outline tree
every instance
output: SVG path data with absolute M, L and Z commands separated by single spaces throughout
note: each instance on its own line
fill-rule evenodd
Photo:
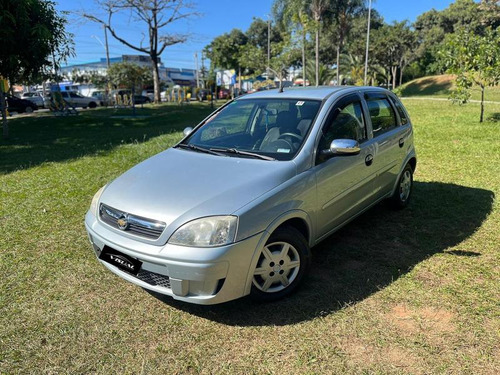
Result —
M 71 80 L 77 83 L 91 84 L 100 89 L 105 89 L 108 83 L 108 79 L 107 74 L 105 75 L 101 74 L 97 71 L 83 72 L 75 68 L 71 73 Z
M 315 76 L 316 68 L 315 61 L 309 60 L 306 64 L 306 76 L 311 77 L 311 84 L 316 86 L 323 85 L 329 85 L 331 81 L 335 78 L 335 70 L 334 70 L 323 64 L 319 64 L 318 75 L 318 81 L 315 81 Z
M 340 63 L 340 70 L 343 76 L 349 79 L 351 84 L 361 86 L 364 82 L 364 57 L 360 55 L 342 54 L 339 59 Z
M 333 9 L 333 13 L 337 30 L 336 62 L 336 70 L 337 82 L 339 81 L 340 63 L 340 58 L 341 50 L 348 35 L 354 18 L 365 9 L 364 1 L 360 0 L 338 0 L 334 2 Z
M 151 80 L 151 70 L 146 67 L 131 63 L 125 62 L 111 65 L 108 71 L 108 77 L 111 84 L 118 88 L 125 88 L 131 90 L 131 96 L 133 111 L 134 116 L 135 114 L 135 100 L 134 96 L 137 89 L 141 89 L 144 83 Z
M 395 22 L 391 25 L 384 25 L 372 33 L 371 54 L 375 58 L 377 62 L 391 72 L 392 80 L 392 87 L 395 88 L 397 84 L 397 73 L 399 68 L 400 74 L 400 83 L 402 80 L 402 73 L 407 65 L 412 61 L 416 41 L 414 33 L 410 28 L 406 20 L 402 22 Z
M 456 80 L 456 88 L 451 97 L 455 101 L 462 103 L 466 103 L 470 97 L 470 89 L 475 84 L 479 86 L 481 90 L 480 122 L 483 122 L 484 114 L 484 97 L 485 87 L 495 85 L 500 82 L 500 27 L 495 30 L 487 29 L 483 35 L 479 35 L 464 28 L 453 34 L 447 36 L 444 46 L 440 52 L 440 61 L 442 66 L 448 73 L 457 75 Z
M 9 80 L 11 84 L 16 83 L 30 83 L 52 75 L 67 58 L 73 55 L 72 35 L 65 31 L 66 19 L 55 10 L 55 5 L 52 1 L 42 0 L 0 0 L 0 76 Z M 2 90 L 0 90 L 0 104 L 3 122 L 3 137 L 8 138 L 9 134 L 6 113 L 6 104 Z
M 84 13 L 84 17 L 94 22 L 100 23 L 108 30 L 114 38 L 123 44 L 139 52 L 147 54 L 151 59 L 153 75 L 155 104 L 161 101 L 160 91 L 159 58 L 166 48 L 166 47 L 187 41 L 187 35 L 161 33 L 164 28 L 168 26 L 173 22 L 193 16 L 195 13 L 188 11 L 193 8 L 192 4 L 184 0 L 97 0 L 98 5 L 104 9 L 107 15 L 107 19 L 102 19 L 90 13 Z M 137 45 L 131 43 L 123 37 L 119 36 L 113 23 L 113 16 L 120 12 L 129 12 L 134 15 L 136 20 L 147 25 L 148 35 L 147 46 Z
M 233 68 L 235 69 L 239 67 L 239 55 L 241 46 L 247 45 L 248 37 L 239 29 L 234 29 L 229 33 L 223 34 L 215 38 L 210 44 L 206 46 L 204 52 L 211 62 L 212 69 L 218 68 L 223 69 L 229 69 Z
M 424 74 L 434 74 L 439 73 L 441 67 L 438 61 L 439 52 L 446 35 L 455 32 L 459 29 L 464 27 L 479 35 L 483 35 L 488 27 L 495 29 L 500 26 L 500 3 L 496 0 L 482 0 L 478 2 L 471 0 L 456 0 L 447 8 L 441 11 L 437 11 L 433 9 L 420 15 L 415 22 L 414 26 L 417 33 L 419 46 L 416 52 L 420 68 Z
M 321 24 L 323 13 L 331 6 L 327 0 L 310 0 L 310 7 L 311 17 L 314 21 L 315 39 L 315 81 L 317 86 L 320 81 L 319 76 L 319 54 L 320 32 Z
M 302 65 L 302 73 L 303 85 L 306 86 L 307 79 L 306 70 L 306 53 L 307 35 L 308 31 L 311 27 L 311 21 L 308 12 L 308 3 L 302 0 L 275 0 L 273 4 L 273 14 L 278 24 L 284 32 L 287 32 L 290 36 L 298 28 L 300 29 L 301 41 Z
M 290 36 L 285 36 L 281 42 L 272 42 L 270 45 L 270 55 L 269 66 L 267 59 L 267 49 L 264 49 L 249 43 L 241 47 L 239 65 L 248 71 L 252 71 L 258 73 L 262 73 L 268 69 L 278 78 L 280 82 L 286 77 L 287 69 L 298 60 L 298 50 L 291 42 Z

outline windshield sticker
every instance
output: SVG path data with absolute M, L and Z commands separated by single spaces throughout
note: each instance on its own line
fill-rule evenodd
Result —
M 301 106 L 306 102 L 303 101 L 297 101 L 296 106 Z
M 277 151 L 279 153 L 290 153 L 290 149 L 280 148 L 278 148 Z

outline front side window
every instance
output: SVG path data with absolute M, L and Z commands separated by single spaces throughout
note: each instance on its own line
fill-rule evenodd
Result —
M 319 149 L 324 150 L 329 149 L 331 142 L 336 139 L 352 139 L 361 143 L 362 142 L 367 139 L 365 122 L 363 117 L 361 101 L 357 99 L 353 101 L 347 101 L 338 105 L 329 116 L 326 123 L 320 140 Z
M 193 134 L 184 143 L 188 145 L 192 145 L 221 152 L 232 150 L 230 156 L 248 157 L 233 151 L 243 151 L 271 157 L 280 160 L 291 160 L 296 154 L 304 142 L 321 104 L 320 100 L 307 100 L 270 98 L 268 99 L 245 99 L 235 100 L 222 110 L 211 117 Z
M 397 126 L 397 122 L 395 114 L 389 101 L 387 98 L 373 98 L 371 99 L 367 99 L 367 103 L 370 116 L 372 124 L 373 132 L 373 136 L 375 137 L 388 131 L 396 127 Z

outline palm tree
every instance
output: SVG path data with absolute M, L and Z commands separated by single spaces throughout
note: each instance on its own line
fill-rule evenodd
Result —
M 315 78 L 309 79 L 311 85 L 319 86 L 320 85 L 329 85 L 331 81 L 335 78 L 335 71 L 327 66 L 322 64 L 318 64 L 318 69 L 316 74 L 316 65 L 315 61 L 309 60 L 306 64 L 306 68 L 305 70 L 306 76 Z M 298 78 L 303 78 L 303 76 L 299 74 Z M 318 80 L 315 79 L 316 75 L 318 77 Z
M 301 0 L 275 0 L 273 7 L 273 14 L 279 24 L 281 24 L 282 28 L 288 31 L 293 31 L 297 25 L 301 31 L 302 41 L 301 45 L 302 53 L 302 69 L 303 85 L 306 86 L 306 73 L 305 69 L 306 65 L 306 54 L 305 52 L 308 28 L 310 28 L 310 18 L 308 15 L 308 2 Z
M 348 54 L 341 54 L 339 58 L 339 72 L 348 79 L 352 83 L 359 86 L 363 85 L 364 77 L 364 62 L 362 57 L 356 55 Z

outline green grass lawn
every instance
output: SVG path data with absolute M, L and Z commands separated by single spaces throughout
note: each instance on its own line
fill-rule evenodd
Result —
M 380 204 L 314 248 L 311 272 L 301 289 L 290 298 L 271 304 L 255 304 L 247 298 L 218 306 L 194 306 L 155 296 L 109 273 L 95 258 L 86 237 L 83 220 L 92 196 L 101 186 L 140 161 L 165 149 L 181 138 L 181 129 L 198 121 L 211 111 L 206 105 L 163 106 L 142 111 L 150 117 L 135 119 L 111 119 L 112 110 L 87 111 L 75 117 L 55 118 L 46 116 L 10 120 L 11 140 L 0 142 L 0 374 L 222 374 L 496 374 L 500 365 L 500 211 L 497 197 L 500 193 L 500 122 L 477 123 L 478 105 L 455 106 L 447 102 L 405 100 L 414 124 L 418 161 L 411 207 L 397 213 Z M 487 107 L 487 117 L 498 118 L 499 107 Z

